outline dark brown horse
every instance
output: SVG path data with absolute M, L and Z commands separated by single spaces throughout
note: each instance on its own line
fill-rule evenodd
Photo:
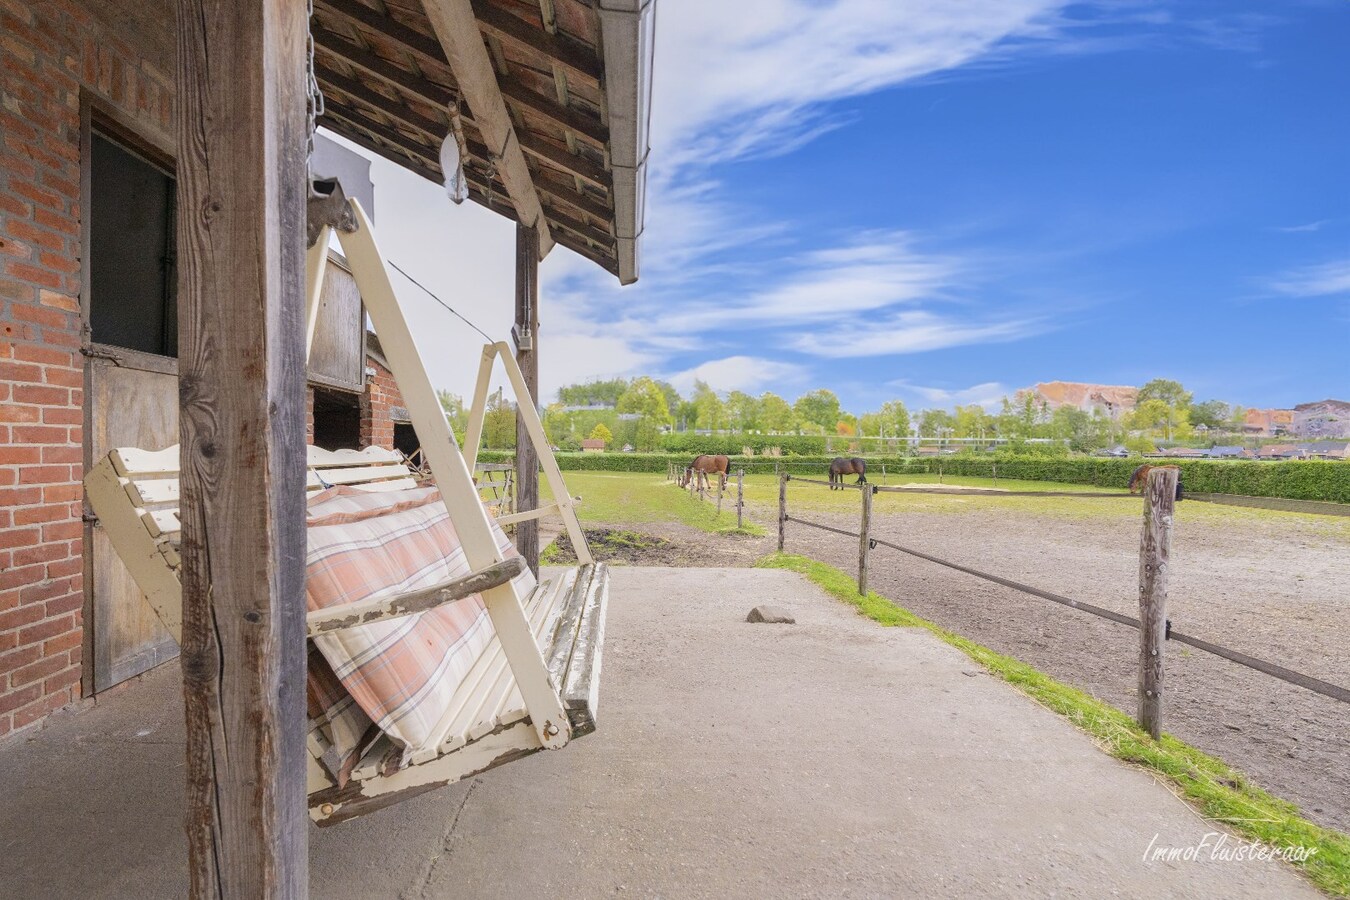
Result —
M 1178 475 L 1175 499 L 1182 499 L 1183 488 L 1180 467 L 1176 465 L 1167 465 L 1145 464 L 1136 468 L 1131 475 L 1128 484 L 1130 493 L 1139 493 L 1147 485 L 1149 473 L 1156 469 L 1169 469 L 1178 471 Z
M 727 484 L 729 469 L 729 458 L 724 455 L 700 455 L 694 459 L 692 463 L 686 467 L 681 487 L 687 487 L 696 474 L 700 485 L 706 485 L 708 474 L 720 474 L 720 488 L 724 490 Z
M 858 475 L 857 484 L 864 484 L 868 483 L 865 476 L 866 468 L 866 460 L 859 458 L 849 458 L 837 457 L 831 462 L 829 470 L 829 480 L 831 484 L 831 489 L 842 489 L 844 477 L 848 475 Z

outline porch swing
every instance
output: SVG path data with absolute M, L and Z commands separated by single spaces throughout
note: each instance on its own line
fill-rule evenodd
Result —
M 558 749 L 595 730 L 609 571 L 594 562 L 520 369 L 504 341 L 485 345 L 463 450 L 457 442 L 420 358 L 371 226 L 359 203 L 330 181 L 327 197 L 313 200 L 306 268 L 306 347 L 312 345 L 331 235 L 335 232 L 410 414 L 435 486 L 420 486 L 400 453 L 373 447 L 361 451 L 308 448 L 307 679 L 309 714 L 307 788 L 310 817 L 321 826 L 345 821 L 544 749 Z M 168 631 L 180 641 L 182 622 L 178 447 L 159 450 L 115 449 L 93 466 L 85 480 L 86 495 L 116 551 Z M 555 500 L 496 520 L 486 512 L 472 477 L 494 362 L 499 357 L 517 398 L 519 413 Z M 578 557 L 578 567 L 537 581 L 501 531 L 503 525 L 559 514 Z

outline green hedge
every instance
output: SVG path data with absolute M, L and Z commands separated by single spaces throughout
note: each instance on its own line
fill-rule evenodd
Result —
M 1278 462 L 1195 460 L 1158 460 L 1181 467 L 1186 491 L 1227 494 L 1350 503 L 1350 462 L 1320 461 L 1286 461 Z M 1002 478 L 1124 488 L 1132 471 L 1141 463 L 1139 459 L 1093 458 L 1000 458 L 954 457 L 937 458 L 869 457 L 869 470 L 876 474 L 884 464 L 888 475 L 941 473 L 989 478 L 997 465 L 997 475 Z M 604 453 L 559 453 L 557 457 L 562 470 L 595 471 L 623 471 L 664 473 L 670 463 L 683 467 L 692 460 L 691 454 Z M 747 457 L 732 455 L 732 471 L 743 469 L 748 475 L 785 471 L 791 474 L 824 478 L 832 456 Z M 486 451 L 479 455 L 482 462 L 508 461 L 512 454 Z
M 662 452 L 681 454 L 690 453 L 694 454 L 703 453 L 739 456 L 747 445 L 759 454 L 768 448 L 779 447 L 785 455 L 821 455 L 829 452 L 826 436 L 752 434 L 700 435 L 691 431 L 663 433 L 658 440 Z M 839 442 L 842 447 L 846 439 L 840 438 Z

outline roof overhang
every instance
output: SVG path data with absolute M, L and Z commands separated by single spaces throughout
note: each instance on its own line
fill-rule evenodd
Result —
M 466 142 L 465 168 L 472 200 L 540 231 L 541 257 L 555 240 L 605 268 L 626 284 L 637 280 L 645 185 L 655 0 L 458 0 L 385 0 L 376 7 L 365 0 L 316 0 L 314 23 L 317 77 L 326 99 L 322 126 L 432 181 L 443 182 L 439 147 L 451 128 L 450 107 L 458 101 Z

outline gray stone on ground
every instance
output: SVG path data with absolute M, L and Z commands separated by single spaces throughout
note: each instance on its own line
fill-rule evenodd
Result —
M 752 609 L 747 617 L 747 622 L 754 623 L 785 624 L 795 624 L 796 620 L 790 613 L 780 607 L 767 604 L 763 604 Z

